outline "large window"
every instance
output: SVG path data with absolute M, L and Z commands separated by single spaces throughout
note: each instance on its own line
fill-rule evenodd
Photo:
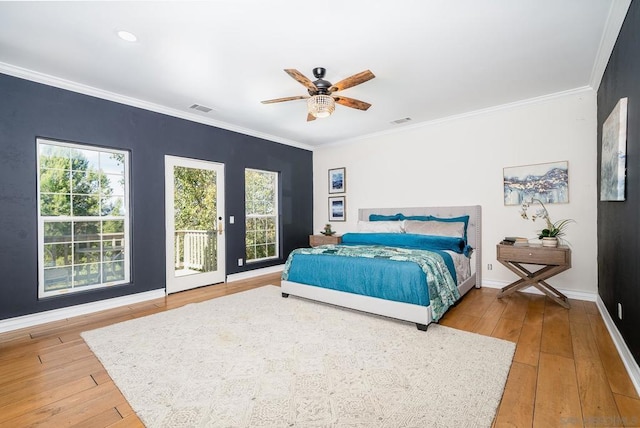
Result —
M 38 185 L 39 293 L 40 297 L 126 283 L 130 281 L 129 253 L 128 166 L 128 152 L 38 139 Z
M 245 174 L 246 237 L 246 262 L 258 261 L 278 257 L 278 174 L 274 172 L 246 169 Z

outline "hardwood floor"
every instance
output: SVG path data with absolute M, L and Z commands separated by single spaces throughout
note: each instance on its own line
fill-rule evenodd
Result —
M 572 309 L 567 310 L 542 296 L 518 293 L 500 300 L 495 288 L 472 289 L 463 300 L 446 314 L 441 323 L 447 326 L 513 341 L 517 346 L 504 394 L 494 423 L 494 427 L 640 426 L 640 400 L 630 380 L 594 303 L 571 300 Z M 0 335 L 0 427 L 22 427 L 39 426 L 130 427 L 143 426 L 95 356 L 91 352 L 79 334 L 83 331 L 175 308 L 187 304 L 247 290 L 267 284 L 279 284 L 279 273 L 252 279 L 191 290 L 164 298 L 6 333 Z
M 640 399 L 626 371 L 595 304 L 591 302 L 570 300 L 571 309 L 567 310 L 544 296 L 519 293 L 497 300 L 498 289 L 484 288 L 473 290 L 441 320 L 440 324 L 516 342 L 516 350 L 503 397 L 493 427 L 640 427 Z

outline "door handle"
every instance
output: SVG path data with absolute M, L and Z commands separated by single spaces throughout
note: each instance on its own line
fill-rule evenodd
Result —
M 218 228 L 218 234 L 221 235 L 223 234 L 223 228 L 222 221 L 222 217 L 219 217 L 218 220 L 218 225 L 217 230 Z

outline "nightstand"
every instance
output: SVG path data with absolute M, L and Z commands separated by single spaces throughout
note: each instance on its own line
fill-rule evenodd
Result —
M 571 268 L 571 250 L 568 246 L 550 247 L 522 247 L 497 244 L 497 260 L 521 278 L 503 288 L 497 297 L 501 298 L 521 289 L 531 286 L 535 287 L 557 303 L 566 308 L 570 308 L 568 298 L 545 281 L 562 272 Z M 544 266 L 533 272 L 522 266 L 523 264 Z
M 341 244 L 341 236 L 337 235 L 333 235 L 329 236 L 323 235 L 309 235 L 309 244 L 312 248 L 320 245 L 333 244 Z

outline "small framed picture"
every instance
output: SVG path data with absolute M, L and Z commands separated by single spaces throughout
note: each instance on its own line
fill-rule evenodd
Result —
M 329 197 L 329 221 L 346 221 L 346 196 L 335 196 L 333 197 Z
M 341 168 L 329 169 L 328 174 L 329 182 L 329 193 L 346 193 L 346 167 Z

